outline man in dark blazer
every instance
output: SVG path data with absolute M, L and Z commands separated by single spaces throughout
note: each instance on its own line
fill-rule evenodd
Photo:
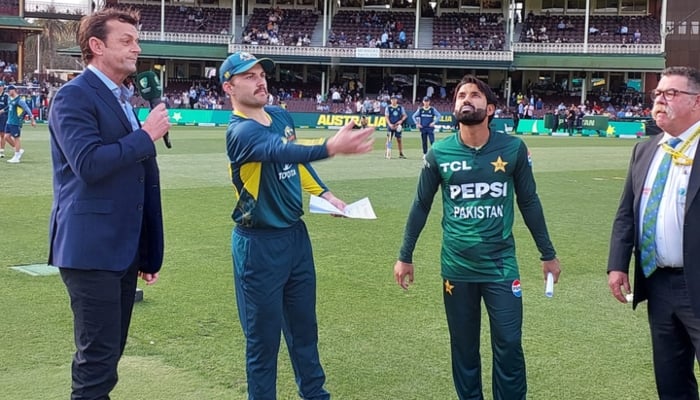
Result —
M 74 318 L 74 339 L 77 350 L 72 363 L 72 400 L 109 399 L 109 393 L 117 383 L 117 365 L 125 347 L 139 274 L 149 284 L 155 283 L 162 263 L 164 246 L 159 176 L 154 142 L 164 136 L 170 126 L 164 105 L 154 108 L 141 127 L 128 101 L 132 93 L 123 83 L 128 76 L 136 72 L 136 62 L 141 50 L 138 44 L 138 13 L 109 8 L 92 14 L 81 19 L 78 36 L 83 59 L 88 66 L 82 74 L 62 87 L 52 101 L 49 123 L 54 195 L 49 228 L 49 264 L 59 267 L 62 279 L 67 289 Z
M 700 168 L 694 168 L 694 160 L 698 155 L 698 139 L 700 135 L 700 70 L 684 67 L 670 67 L 663 71 L 657 87 L 652 93 L 654 103 L 652 114 L 657 125 L 664 132 L 635 146 L 617 214 L 613 225 L 608 264 L 608 283 L 613 296 L 623 304 L 632 299 L 634 308 L 641 302 L 647 300 L 657 391 L 660 399 L 698 399 L 698 388 L 694 372 L 694 364 L 700 348 L 700 195 Z M 634 256 L 634 293 L 631 297 L 628 270 L 631 257 Z

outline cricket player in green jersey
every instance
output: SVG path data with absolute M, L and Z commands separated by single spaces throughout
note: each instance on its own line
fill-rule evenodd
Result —
M 549 237 L 526 146 L 520 138 L 490 131 L 489 126 L 495 111 L 497 99 L 486 83 L 467 74 L 455 89 L 455 115 L 460 124 L 457 134 L 434 143 L 428 152 L 419 179 L 416 196 L 410 211 L 398 260 L 394 267 L 394 279 L 405 290 L 414 280 L 413 250 L 429 214 L 435 193 L 440 188 L 443 202 L 441 265 L 443 296 L 451 344 L 453 380 L 459 399 L 483 399 L 481 378 L 480 341 L 481 301 L 485 303 L 490 322 L 493 363 L 493 399 L 498 400 L 525 400 L 527 390 L 525 362 L 522 346 L 522 292 L 513 236 L 514 206 L 515 200 L 541 255 L 544 280 L 549 272 L 557 283 L 560 273 L 560 265 Z

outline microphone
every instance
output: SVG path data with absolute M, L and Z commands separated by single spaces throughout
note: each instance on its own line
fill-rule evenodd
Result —
M 142 98 L 148 101 L 151 109 L 162 103 L 161 97 L 162 95 L 162 85 L 156 73 L 152 71 L 146 71 L 138 74 L 136 80 L 136 85 Z M 167 148 L 171 148 L 172 146 L 169 137 L 169 131 L 163 136 L 163 140 Z

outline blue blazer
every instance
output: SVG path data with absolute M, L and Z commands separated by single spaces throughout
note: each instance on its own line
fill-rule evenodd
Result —
M 648 298 L 646 282 L 641 266 L 639 241 L 640 231 L 639 221 L 640 217 L 640 205 L 643 186 L 650 166 L 657 148 L 659 136 L 652 136 L 650 139 L 636 144 L 633 150 L 627 177 L 615 219 L 613 225 L 608 262 L 608 272 L 613 271 L 627 272 L 632 255 L 634 262 L 634 291 L 633 307 Z M 700 190 L 700 165 L 693 165 L 690 176 L 686 195 L 685 214 L 683 238 L 683 248 L 684 274 L 692 307 L 696 316 L 700 317 L 700 238 L 700 198 L 698 194 Z M 698 146 L 694 157 L 696 161 L 700 155 L 700 146 Z
M 53 166 L 53 200 L 49 230 L 49 264 L 65 268 L 122 271 L 137 261 L 140 271 L 152 273 L 159 271 L 162 263 L 164 246 L 159 176 L 154 143 L 143 129 L 133 131 L 123 109 L 111 91 L 94 73 L 87 68 L 83 73 L 62 87 L 57 93 L 51 104 L 49 122 L 50 141 Z

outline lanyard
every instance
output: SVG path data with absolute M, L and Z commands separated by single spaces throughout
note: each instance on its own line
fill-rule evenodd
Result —
M 675 149 L 666 143 L 662 143 L 662 148 L 666 153 L 670 154 L 675 165 L 686 166 L 691 166 L 694 159 L 684 154 L 685 152 L 690 146 L 700 135 L 700 126 L 678 149 Z

